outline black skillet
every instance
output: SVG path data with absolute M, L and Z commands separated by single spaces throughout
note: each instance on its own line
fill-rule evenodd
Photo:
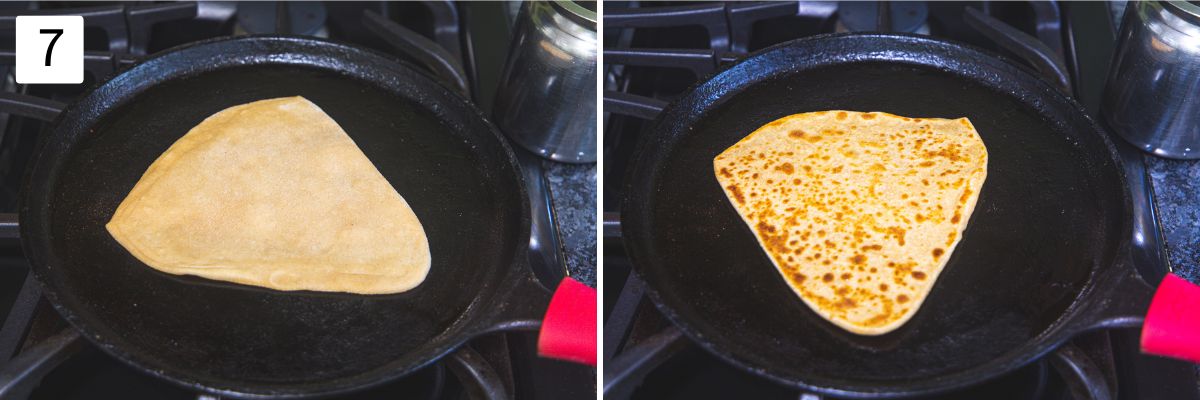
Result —
M 23 246 L 49 301 L 75 327 L 100 348 L 138 368 L 187 387 L 223 395 L 253 397 L 339 394 L 387 381 L 428 365 L 474 336 L 497 330 L 538 328 L 551 294 L 536 281 L 525 262 L 529 229 L 528 200 L 513 152 L 481 112 L 460 96 L 404 64 L 366 50 L 314 39 L 285 37 L 244 37 L 201 42 L 164 52 L 97 87 L 66 109 L 55 121 L 31 169 L 19 214 Z M 104 224 L 147 167 L 178 138 L 209 115 L 230 106 L 262 99 L 296 95 L 307 97 L 337 121 L 414 210 L 429 237 L 433 262 L 427 281 L 407 293 L 373 296 L 304 292 L 281 292 L 160 273 L 140 263 L 106 233 Z
M 628 176 L 621 218 L 625 246 L 657 307 L 701 347 L 743 369 L 787 385 L 836 396 L 881 397 L 927 394 L 960 387 L 998 376 L 1033 361 L 1078 334 L 1092 329 L 1139 326 L 1153 292 L 1135 273 L 1129 257 L 1130 200 L 1114 146 L 1080 106 L 1022 68 L 974 48 L 917 36 L 878 34 L 849 34 L 813 37 L 767 48 L 710 77 L 667 107 L 640 143 Z M 874 337 L 851 334 L 828 323 L 803 304 L 787 286 L 720 189 L 711 167 L 713 157 L 758 127 L 788 114 L 833 109 L 881 111 L 912 117 L 971 118 L 990 153 L 988 177 L 963 238 L 924 305 L 908 323 L 894 332 Z

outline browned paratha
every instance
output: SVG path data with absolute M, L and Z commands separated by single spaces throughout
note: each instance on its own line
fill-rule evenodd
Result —
M 714 173 L 727 196 L 787 282 L 808 306 L 832 323 L 857 334 L 878 335 L 892 331 L 909 320 L 924 301 L 960 239 L 970 217 L 987 174 L 987 149 L 968 119 L 909 118 L 880 112 L 827 111 L 791 115 L 766 124 L 714 158 Z

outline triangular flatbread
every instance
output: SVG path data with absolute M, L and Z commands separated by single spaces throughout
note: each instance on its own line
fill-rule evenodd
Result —
M 812 310 L 839 327 L 858 334 L 877 335 L 890 332 L 907 322 L 922 304 L 962 236 L 987 174 L 987 149 L 968 119 L 909 118 L 878 112 L 827 111 L 791 115 L 766 124 L 714 158 L 714 174 L 730 200 L 788 284 Z
M 106 228 L 115 239 L 142 262 L 165 273 L 190 275 L 280 290 L 306 290 L 371 294 L 396 293 L 411 289 L 424 281 L 430 266 L 429 242 L 414 212 L 337 123 L 314 104 L 299 96 L 258 101 L 232 107 L 210 116 L 178 140 L 151 165 L 118 208 Z

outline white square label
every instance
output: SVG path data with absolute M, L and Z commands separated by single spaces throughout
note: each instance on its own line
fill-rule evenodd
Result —
M 84 81 L 83 56 L 83 18 L 79 16 L 17 16 L 15 25 L 16 81 L 21 84 L 78 84 Z

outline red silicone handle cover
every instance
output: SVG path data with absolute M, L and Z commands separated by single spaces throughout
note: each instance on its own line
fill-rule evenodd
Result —
M 597 295 L 595 290 L 568 277 L 563 279 L 552 298 L 542 323 L 538 341 L 538 351 L 541 356 L 596 366 L 597 334 Z
M 1200 303 L 1200 286 L 1194 285 L 1173 274 L 1167 274 L 1161 283 L 1154 296 L 1144 322 L 1141 337 L 1141 348 L 1144 353 L 1171 357 L 1200 363 Z

